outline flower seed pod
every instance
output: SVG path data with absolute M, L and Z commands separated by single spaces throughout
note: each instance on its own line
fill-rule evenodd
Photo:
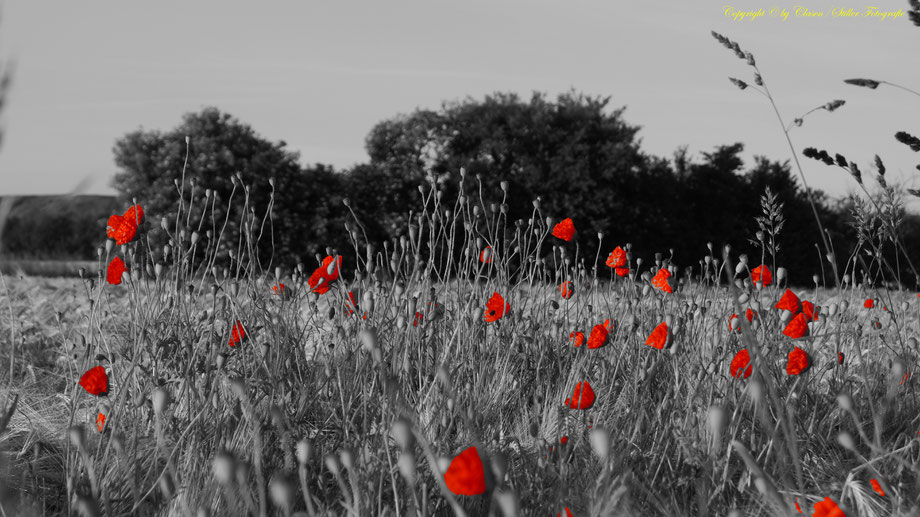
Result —
M 391 428 L 391 435 L 402 450 L 411 450 L 414 443 L 414 437 L 411 426 L 411 422 L 403 416 L 395 420 Z
M 347 447 L 341 451 L 340 455 L 340 459 L 343 466 L 348 470 L 354 472 L 355 468 L 354 453 Z
M 296 455 L 298 462 L 301 466 L 305 466 L 309 462 L 312 455 L 312 451 L 313 449 L 311 441 L 306 438 L 304 438 L 297 442 L 296 447 Z
M 416 468 L 416 462 L 414 454 L 410 451 L 403 451 L 399 456 L 398 463 L 398 467 L 401 474 L 409 485 L 412 486 L 415 484 L 417 475 Z
M 296 491 L 294 483 L 285 475 L 280 475 L 276 474 L 269 482 L 269 494 L 274 505 L 283 509 L 286 515 L 290 515 L 291 508 L 293 507 Z
M 838 406 L 843 410 L 847 412 L 854 412 L 854 403 L 850 395 L 845 393 L 841 393 L 837 398 Z
M 609 434 L 606 429 L 599 427 L 593 427 L 589 434 L 589 439 L 593 450 L 602 460 L 606 460 L 609 454 Z
M 787 272 L 786 268 L 782 267 L 778 267 L 776 270 L 776 279 L 777 283 L 779 283 L 786 278 L 787 274 Z
M 362 347 L 366 350 L 372 350 L 378 347 L 378 338 L 376 328 L 372 327 L 367 328 L 363 329 L 359 332 L 359 339 L 362 344 Z
M 83 427 L 78 425 L 73 425 L 68 430 L 68 435 L 71 442 L 77 449 L 82 451 L 85 446 L 85 435 Z
M 214 476 L 221 485 L 230 485 L 233 481 L 234 475 L 236 468 L 236 460 L 234 456 L 227 451 L 222 449 L 216 454 L 212 463 L 212 468 Z
M 853 437 L 849 432 L 844 431 L 838 434 L 837 440 L 840 445 L 846 449 L 852 451 L 856 452 L 856 445 L 855 441 Z
M 156 416 L 162 415 L 167 408 L 170 402 L 170 396 L 168 391 L 164 388 L 161 387 L 154 390 L 151 398 Z
M 324 462 L 327 469 L 334 475 L 338 476 L 341 470 L 341 464 L 337 456 L 333 454 L 328 454 L 324 456 Z

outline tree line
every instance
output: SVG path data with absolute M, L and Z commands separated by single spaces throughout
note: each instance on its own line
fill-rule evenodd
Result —
M 234 116 L 211 107 L 185 115 L 179 125 L 168 131 L 136 129 L 118 140 L 113 149 L 118 170 L 112 182 L 124 205 L 134 198 L 143 204 L 150 225 L 176 210 L 181 172 L 203 202 L 206 190 L 226 204 L 214 203 L 214 218 L 228 220 L 228 235 L 234 243 L 241 210 L 263 214 L 272 202 L 271 237 L 260 240 L 260 253 L 278 264 L 312 263 L 313 256 L 332 248 L 345 252 L 352 248 L 345 226 L 353 209 L 372 243 L 395 239 L 407 232 L 410 213 L 421 209 L 419 186 L 434 181 L 449 199 L 462 194 L 483 199 L 487 206 L 503 203 L 502 181 L 509 191 L 504 208 L 510 221 L 532 217 L 534 200 L 539 198 L 542 212 L 558 220 L 571 216 L 579 230 L 575 238 L 582 250 L 597 250 L 599 232 L 603 232 L 605 249 L 631 242 L 635 255 L 649 259 L 659 252 L 684 267 L 697 265 L 711 243 L 718 250 L 726 244 L 760 262 L 760 252 L 753 244 L 763 210 L 761 198 L 768 189 L 776 196 L 784 221 L 779 236 L 778 264 L 786 267 L 793 282 L 808 286 L 814 274 L 822 274 L 819 232 L 805 192 L 793 176 L 789 163 L 757 157 L 752 165 L 743 163 L 741 142 L 718 146 L 694 159 L 683 147 L 666 159 L 642 151 L 636 126 L 626 122 L 622 109 L 610 108 L 610 97 L 595 97 L 572 91 L 552 98 L 538 92 L 525 99 L 514 93 L 496 93 L 483 98 L 446 102 L 438 109 L 420 109 L 376 123 L 365 140 L 368 161 L 342 171 L 325 164 L 301 165 L 299 154 L 288 149 L 284 141 L 270 142 Z M 820 217 L 833 242 L 841 265 L 857 240 L 851 225 L 852 200 L 832 200 L 819 191 L 813 191 Z M 905 216 L 904 231 L 920 235 L 917 217 Z M 468 179 L 461 193 L 460 170 L 464 170 Z M 243 183 L 250 189 L 240 196 Z

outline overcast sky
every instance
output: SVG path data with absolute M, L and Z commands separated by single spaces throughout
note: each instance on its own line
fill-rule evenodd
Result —
M 139 127 L 167 130 L 179 124 L 182 114 L 212 104 L 248 123 L 269 140 L 284 140 L 301 155 L 302 163 L 327 162 L 342 168 L 367 160 L 363 140 L 375 122 L 418 107 L 437 108 L 442 101 L 499 91 L 559 93 L 571 89 L 611 97 L 612 107 L 626 106 L 625 120 L 640 127 L 644 150 L 668 158 L 683 144 L 696 156 L 721 144 L 744 142 L 748 161 L 755 153 L 784 161 L 792 156 L 770 105 L 753 90 L 740 91 L 727 80 L 730 75 L 751 82 L 750 68 L 711 38 L 710 30 L 719 31 L 753 53 L 786 121 L 835 98 L 848 103 L 835 113 L 817 112 L 791 134 L 797 150 L 810 146 L 841 152 L 868 171 L 874 153 L 883 156 L 891 176 L 920 188 L 919 155 L 892 139 L 898 129 L 920 135 L 920 97 L 883 86 L 875 91 L 843 84 L 843 78 L 869 77 L 920 89 L 920 30 L 905 18 L 831 18 L 832 6 L 865 11 L 865 5 L 818 1 L 801 3 L 810 10 L 826 12 L 824 18 L 769 18 L 735 21 L 723 14 L 726 4 L 743 11 L 776 8 L 794 9 L 796 2 L 698 0 L 690 2 L 584 0 L 348 1 L 81 1 L 5 0 L 0 27 L 0 54 L 16 61 L 14 86 L 0 122 L 6 131 L 0 154 L 0 194 L 110 193 L 109 180 L 115 169 L 111 149 L 116 138 Z M 802 166 L 811 185 L 842 196 L 854 187 L 846 172 L 805 159 Z M 907 10 L 908 0 L 885 0 L 875 3 L 884 11 Z

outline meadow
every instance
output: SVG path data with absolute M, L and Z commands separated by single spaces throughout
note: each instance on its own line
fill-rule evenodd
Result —
M 349 223 L 357 268 L 347 275 L 336 252 L 311 264 L 264 271 L 255 252 L 260 216 L 241 220 L 244 231 L 222 266 L 220 228 L 185 227 L 189 202 L 154 226 L 133 206 L 100 229 L 99 267 L 74 279 L 2 277 L 4 400 L 17 402 L 3 433 L 4 510 L 7 514 L 160 515 L 450 515 L 770 515 L 821 512 L 829 504 L 857 516 L 915 512 L 920 404 L 911 374 L 917 359 L 918 297 L 910 290 L 880 291 L 870 286 L 872 268 L 843 270 L 839 285 L 787 289 L 784 270 L 766 252 L 783 234 L 767 227 L 753 237 L 765 251 L 756 261 L 702 243 L 698 267 L 678 269 L 672 257 L 634 258 L 627 243 L 609 243 L 599 234 L 599 249 L 584 251 L 569 245 L 578 222 L 545 218 L 537 199 L 529 221 L 506 221 L 503 208 L 463 196 L 446 205 L 433 179 L 423 193 L 425 208 L 403 236 L 378 250 L 362 241 L 360 221 Z M 150 246 L 157 233 L 169 236 L 163 249 Z

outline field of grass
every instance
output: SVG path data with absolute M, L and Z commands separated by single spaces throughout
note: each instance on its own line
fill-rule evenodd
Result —
M 620 277 L 604 260 L 617 245 L 602 238 L 599 250 L 574 250 L 536 204 L 530 221 L 508 222 L 499 206 L 487 208 L 465 197 L 448 206 L 428 189 L 423 212 L 405 236 L 378 251 L 361 241 L 359 222 L 351 225 L 358 271 L 342 273 L 331 256 L 315 264 L 262 271 L 255 262 L 251 234 L 240 236 L 237 255 L 219 255 L 220 227 L 207 232 L 142 227 L 126 246 L 107 246 L 106 261 L 125 261 L 128 273 L 65 279 L 4 276 L 0 287 L 1 403 L 17 402 L 0 438 L 3 511 L 9 514 L 158 515 L 558 515 L 706 515 L 784 515 L 838 505 L 850 515 L 916 514 L 920 489 L 920 400 L 912 374 L 917 364 L 918 300 L 912 291 L 882 291 L 848 280 L 858 275 L 842 270 L 840 285 L 792 289 L 804 303 L 776 309 L 788 286 L 767 255 L 773 282 L 751 276 L 756 264 L 725 249 L 700 256 L 704 268 L 678 269 L 672 256 L 644 260 L 624 252 Z M 146 246 L 145 234 L 165 231 L 173 244 L 161 252 Z M 109 381 L 103 394 L 80 378 L 98 366 Z M 750 357 L 750 376 L 731 368 L 742 349 Z M 807 360 L 795 371 L 791 358 L 804 353 Z

